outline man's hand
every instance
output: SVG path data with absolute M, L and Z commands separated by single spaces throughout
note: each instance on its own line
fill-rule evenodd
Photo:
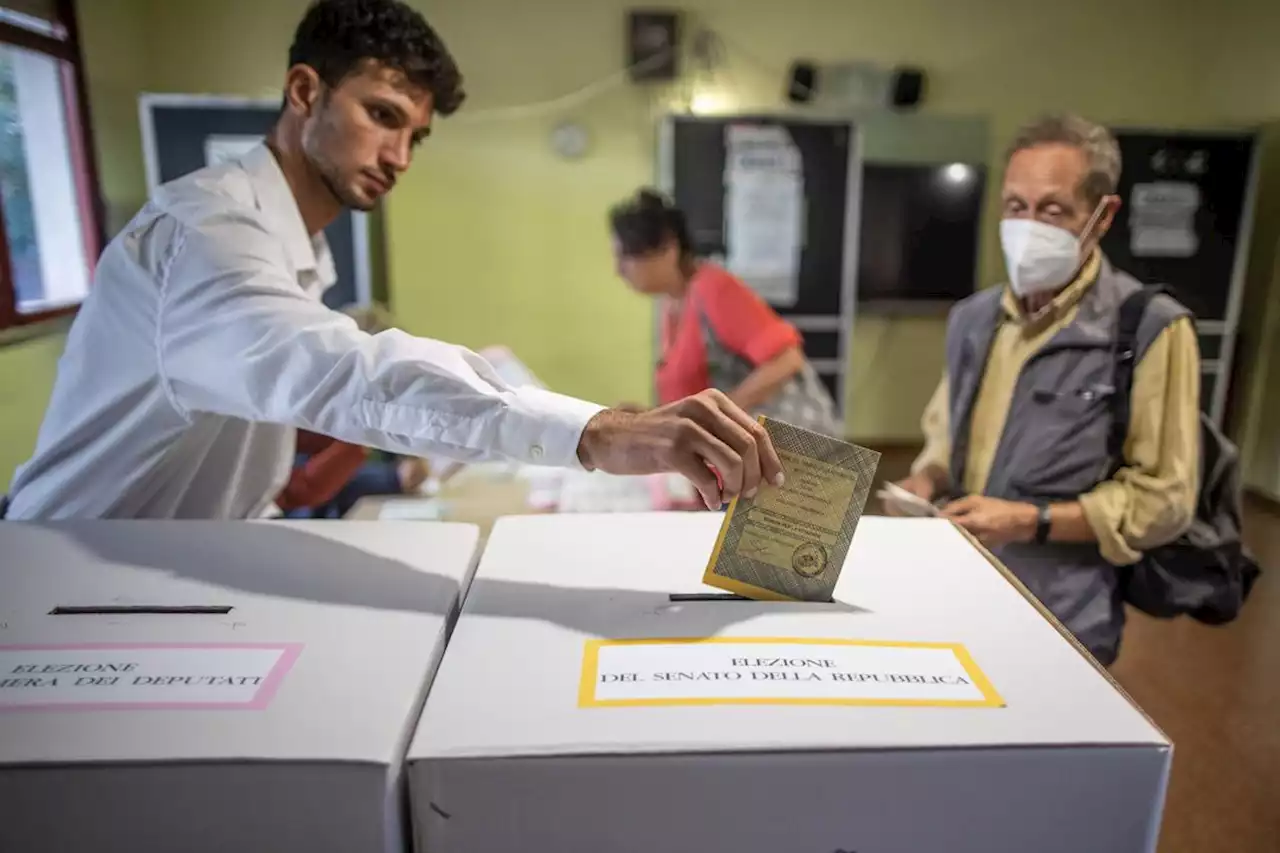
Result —
M 949 503 L 942 509 L 942 516 L 951 519 L 978 538 L 987 547 L 996 547 L 1015 542 L 1031 542 L 1034 538 L 1039 515 L 1037 507 L 1031 504 L 1007 501 L 978 495 L 971 495 Z
M 738 495 L 753 496 L 762 480 L 782 485 L 782 465 L 764 428 L 717 390 L 708 390 L 669 405 L 641 413 L 607 410 L 594 417 L 585 428 L 577 452 L 585 468 L 616 474 L 635 475 L 676 471 L 684 475 L 695 485 L 709 509 L 719 509 L 724 502 Z

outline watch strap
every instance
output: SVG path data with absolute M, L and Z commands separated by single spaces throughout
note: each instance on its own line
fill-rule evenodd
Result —
M 1038 510 L 1037 523 L 1034 540 L 1036 544 L 1046 544 L 1049 540 L 1051 529 L 1051 513 L 1049 504 L 1040 504 Z

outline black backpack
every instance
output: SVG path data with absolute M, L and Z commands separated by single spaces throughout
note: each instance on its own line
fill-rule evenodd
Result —
M 1201 410 L 1200 415 L 1201 458 L 1199 490 L 1194 518 L 1187 532 L 1171 543 L 1148 550 L 1137 564 L 1120 568 L 1125 601 L 1155 618 L 1170 618 L 1185 614 L 1205 624 L 1220 625 L 1236 619 L 1261 571 L 1241 540 L 1241 497 L 1238 450 Z M 1120 307 L 1117 327 L 1115 387 L 1113 398 L 1113 420 L 1107 446 L 1115 469 L 1124 464 L 1123 450 L 1129 426 L 1132 376 L 1136 361 L 1136 334 L 1148 304 L 1163 288 L 1145 287 L 1126 298 Z

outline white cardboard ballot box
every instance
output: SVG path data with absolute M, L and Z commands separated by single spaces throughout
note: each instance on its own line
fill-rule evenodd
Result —
M 0 851 L 7 853 L 375 853 L 407 850 L 403 756 L 474 566 L 478 530 L 468 525 L 407 523 L 98 521 L 50 524 L 0 523 Z
M 1154 851 L 1171 757 L 1171 744 L 1090 658 L 1016 588 L 999 567 L 946 520 L 867 518 L 861 520 L 833 603 L 780 603 L 696 599 L 717 594 L 699 582 L 723 516 L 690 513 L 507 518 L 495 526 L 409 750 L 409 784 L 417 849 L 434 853 L 523 850 L 563 853 L 834 853 L 1065 853 Z

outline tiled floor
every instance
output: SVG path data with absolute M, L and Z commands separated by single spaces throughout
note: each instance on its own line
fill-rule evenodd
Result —
M 1135 613 L 1127 630 L 1122 654 L 1113 671 L 1119 681 L 1168 734 L 1175 744 L 1174 765 L 1159 853 L 1277 853 L 1280 849 L 1280 509 L 1256 499 L 1246 502 L 1245 537 L 1265 571 L 1241 619 L 1228 627 L 1212 628 L 1184 619 L 1164 623 Z M 914 453 L 904 450 L 885 450 L 878 478 L 894 479 L 905 474 Z

